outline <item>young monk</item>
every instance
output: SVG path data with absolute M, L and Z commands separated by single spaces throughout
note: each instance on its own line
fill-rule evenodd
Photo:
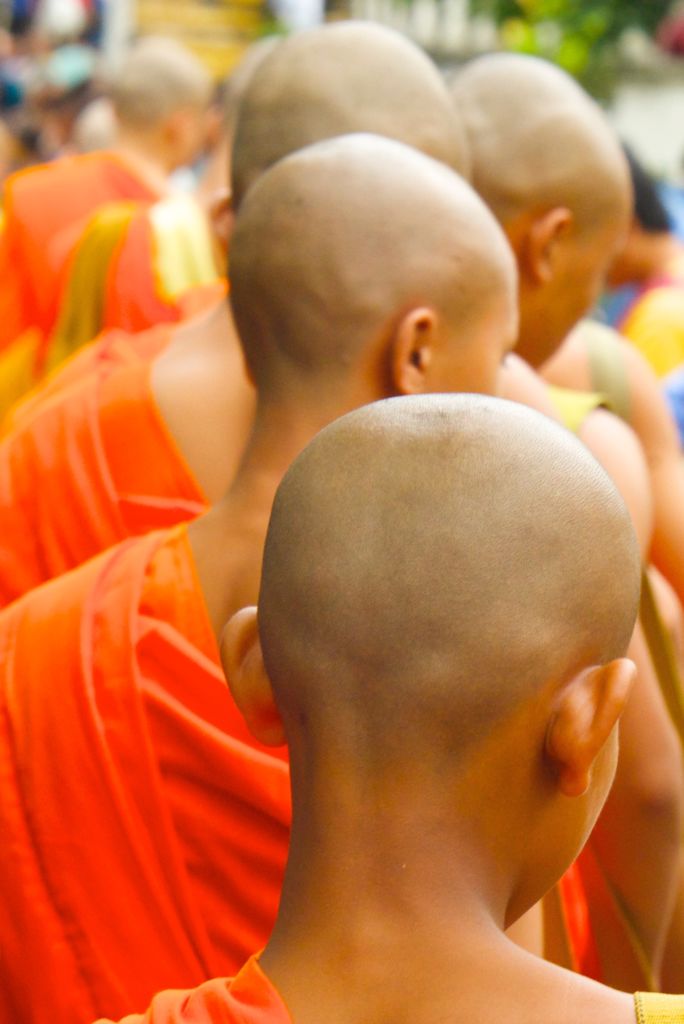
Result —
M 6 181 L 4 195 L 5 226 L 0 239 L 0 264 L 3 286 L 0 302 L 0 350 L 14 343 L 30 347 L 28 332 L 33 332 L 36 365 L 40 368 L 47 356 L 46 343 L 55 322 L 64 275 L 75 246 L 88 218 L 100 206 L 117 198 L 155 202 L 167 192 L 168 173 L 195 158 L 203 138 L 203 118 L 211 93 L 210 78 L 194 57 L 172 40 L 146 39 L 136 45 L 118 73 L 111 92 L 120 130 L 113 150 L 74 157 L 19 173 Z
M 623 248 L 614 260 L 609 277 L 609 284 L 614 287 L 631 285 L 634 290 L 612 317 L 612 322 L 644 355 L 660 378 L 684 363 L 684 246 L 675 233 L 655 182 L 631 151 L 626 148 L 635 197 L 632 222 Z
M 107 204 L 91 219 L 80 240 L 78 255 L 70 269 L 70 283 L 75 275 L 80 256 L 84 259 L 83 273 L 92 275 L 86 251 L 91 242 L 96 244 L 100 223 L 120 206 L 128 211 L 122 237 L 103 269 L 101 257 L 89 291 L 68 290 L 60 307 L 60 326 L 66 347 L 79 350 L 18 401 L 2 417 L 2 433 L 7 433 L 32 414 L 39 404 L 96 370 L 99 376 L 120 365 L 149 361 L 170 343 L 171 333 L 163 324 L 191 318 L 192 308 L 217 307 L 224 296 L 224 280 L 230 223 L 228 179 L 229 160 L 239 103 L 253 73 L 277 41 L 268 38 L 252 46 L 224 84 L 221 130 L 195 195 L 204 214 L 204 238 L 197 246 L 196 225 L 187 225 L 176 215 L 192 201 L 185 195 L 169 196 L 153 204 L 133 203 Z M 176 293 L 179 283 L 185 286 L 198 269 L 213 258 L 212 282 Z M 180 275 L 174 272 L 176 245 L 191 244 L 195 243 Z M 160 284 L 172 285 L 173 295 L 158 296 Z M 197 326 L 198 339 L 206 335 L 206 320 L 201 318 Z M 0 356 L 0 379 L 7 381 L 5 361 Z M 6 388 L 14 385 L 11 380 L 0 389 L 0 407 Z M 114 322 L 115 328 L 100 332 L 103 323 Z M 140 247 L 149 254 L 141 268 Z M 162 241 L 164 250 L 163 266 L 158 265 Z M 89 307 L 89 316 L 84 315 L 84 302 Z M 172 260 L 166 256 L 170 241 Z M 218 177 L 219 164 L 223 166 L 220 181 Z M 131 259 L 137 262 L 133 273 Z M 228 322 L 223 331 L 231 332 Z
M 322 431 L 295 462 L 278 490 L 266 541 L 258 606 L 245 608 L 230 619 L 222 641 L 223 662 L 236 703 L 261 743 L 289 743 L 294 823 L 279 915 L 266 948 L 232 980 L 215 979 L 193 991 L 159 994 L 145 1016 L 127 1016 L 121 1024 L 246 1023 L 464 1022 L 628 1024 L 684 1020 L 684 997 L 631 997 L 560 969 L 520 950 L 502 931 L 542 895 L 580 851 L 607 795 L 617 760 L 617 724 L 634 676 L 634 665 L 623 656 L 636 618 L 641 562 L 627 511 L 606 474 L 573 435 L 519 405 L 473 396 L 416 396 L 379 403 L 347 415 Z M 670 1015 L 650 1015 L 653 1005 L 679 1008 Z
M 130 541 L 22 598 L 0 616 L 1 685 L 0 895 L 4 908 L 0 930 L 4 969 L 0 1008 L 1 1022 L 49 1015 L 53 1024 L 120 1015 L 132 1006 L 143 1006 L 161 988 L 233 972 L 265 941 L 275 917 L 286 852 L 290 814 L 285 751 L 273 753 L 251 740 L 227 696 L 215 639 L 232 612 L 256 598 L 263 541 L 274 491 L 293 458 L 320 427 L 351 408 L 391 394 L 438 390 L 492 391 L 516 330 L 515 274 L 511 253 L 494 219 L 468 186 L 446 167 L 396 142 L 364 135 L 331 140 L 284 159 L 261 177 L 243 203 L 232 244 L 231 300 L 259 395 L 255 424 L 240 471 L 226 498 L 190 532 L 183 527 Z M 345 217 L 336 216 L 344 192 Z
M 622 150 L 599 109 L 567 75 L 543 61 L 511 55 L 496 55 L 475 60 L 457 75 L 452 84 L 453 96 L 467 133 L 471 153 L 473 182 L 504 228 L 517 259 L 519 274 L 520 330 L 516 351 L 535 368 L 548 359 L 577 321 L 593 306 L 612 260 L 623 243 L 632 210 L 628 171 Z M 632 652 L 639 660 L 640 676 L 624 720 L 624 751 L 615 788 L 591 845 L 617 906 L 626 909 L 638 946 L 656 977 L 675 891 L 681 811 L 681 754 L 639 632 Z M 603 410 L 586 417 L 578 433 L 617 482 L 626 439 L 622 423 Z M 607 945 L 601 957 L 603 979 L 618 985 L 630 985 L 634 976 L 626 967 L 626 956 Z M 649 838 L 637 851 L 631 839 L 636 832 Z
M 254 391 L 244 372 L 241 353 L 227 307 L 219 304 L 210 316 L 174 333 L 159 331 L 145 338 L 147 359 L 134 358 L 124 369 L 111 374 L 111 363 L 74 393 L 65 394 L 17 427 L 0 448 L 0 603 L 5 604 L 45 580 L 62 573 L 123 538 L 192 518 L 225 493 L 243 452 L 254 412 Z M 235 149 L 234 200 L 238 207 L 250 182 L 282 156 L 310 142 L 353 130 L 376 131 L 419 148 L 460 172 L 467 165 L 467 153 L 448 93 L 435 66 L 420 50 L 393 31 L 368 24 L 349 23 L 313 30 L 284 41 L 257 67 L 243 97 Z M 160 356 L 151 367 L 152 354 Z
M 237 111 L 242 95 L 258 66 L 279 41 L 273 36 L 253 45 L 223 85 L 221 118 L 222 122 L 208 152 L 206 164 L 194 194 L 175 193 L 153 203 L 112 202 L 96 211 L 83 232 L 71 265 L 60 304 L 57 325 L 51 338 L 48 371 L 102 331 L 116 328 L 135 334 L 165 322 L 184 320 L 215 305 L 225 295 L 226 229 L 230 221 L 227 181 Z M 0 360 L 0 379 L 4 367 Z

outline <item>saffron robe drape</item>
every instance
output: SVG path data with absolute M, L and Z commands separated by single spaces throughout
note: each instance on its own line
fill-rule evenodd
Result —
M 43 401 L 0 444 L 0 606 L 4 606 L 41 583 L 63 573 L 126 538 L 189 520 L 206 510 L 207 501 L 158 411 L 150 383 L 151 361 L 136 351 L 118 351 L 124 362 L 102 361 L 98 369 Z M 171 330 L 159 330 L 148 336 L 144 356 L 163 350 L 171 340 Z
M 193 987 L 212 977 L 231 976 L 265 943 L 276 914 L 286 856 L 291 811 L 286 751 L 263 748 L 250 737 L 226 687 L 184 526 L 125 542 L 68 574 L 33 591 L 0 614 L 0 896 L 1 1024 L 71 1024 L 104 1016 L 115 1018 L 148 1004 L 156 992 L 169 987 Z

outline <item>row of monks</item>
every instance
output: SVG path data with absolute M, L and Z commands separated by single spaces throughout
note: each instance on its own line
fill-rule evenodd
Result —
M 627 235 L 634 203 L 625 155 L 598 107 L 563 71 L 530 57 L 495 55 L 474 59 L 447 82 L 426 55 L 394 31 L 352 20 L 259 45 L 228 83 L 224 130 L 195 197 L 169 194 L 165 179 L 195 152 L 211 86 L 198 64 L 171 44 L 153 39 L 133 47 L 112 88 L 120 135 L 112 149 L 27 170 L 7 180 L 0 240 L 0 603 L 0 1024 L 210 1024 L 451 1024 L 666 1024 L 684 1021 L 684 991 L 683 707 L 678 642 L 684 586 L 684 473 L 675 428 L 649 364 L 624 339 L 586 318 Z

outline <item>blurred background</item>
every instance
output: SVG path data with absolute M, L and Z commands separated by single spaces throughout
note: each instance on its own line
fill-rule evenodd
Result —
M 546 56 L 574 75 L 601 101 L 621 134 L 648 169 L 658 176 L 675 207 L 684 179 L 684 3 L 667 0 L 0 0 L 0 179 L 11 170 L 70 151 L 92 148 L 107 130 L 106 81 L 133 36 L 154 32 L 175 36 L 194 49 L 220 81 L 252 41 L 263 36 L 303 28 L 332 18 L 363 17 L 394 26 L 417 41 L 443 66 L 450 67 L 475 54 L 500 48 Z

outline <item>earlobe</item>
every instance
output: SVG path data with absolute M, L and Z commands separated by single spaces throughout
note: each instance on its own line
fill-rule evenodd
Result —
M 235 215 L 232 203 L 232 196 L 229 189 L 225 188 L 214 191 L 208 199 L 207 208 L 209 218 L 214 236 L 219 244 L 223 253 L 227 254 L 229 244 L 235 221 Z
M 258 630 L 257 608 L 252 606 L 239 610 L 227 623 L 221 638 L 221 660 L 228 684 L 236 704 L 253 736 L 266 746 L 280 746 L 286 742 L 283 726 L 263 660 Z
M 393 387 L 399 395 L 422 394 L 427 390 L 426 375 L 431 363 L 437 331 L 437 314 L 427 306 L 412 310 L 404 316 L 396 329 L 392 349 L 392 363 L 391 370 Z
M 573 215 L 567 207 L 555 207 L 536 217 L 529 225 L 524 247 L 523 264 L 529 276 L 538 284 L 546 284 L 553 279 L 555 268 L 555 258 L 557 247 L 573 223 Z
M 548 729 L 546 740 L 546 756 L 556 771 L 560 791 L 567 797 L 581 797 L 588 789 L 594 762 L 613 731 L 626 704 L 636 673 L 636 668 L 630 660 L 624 658 L 615 660 L 603 666 L 595 666 L 579 674 L 565 687 Z

